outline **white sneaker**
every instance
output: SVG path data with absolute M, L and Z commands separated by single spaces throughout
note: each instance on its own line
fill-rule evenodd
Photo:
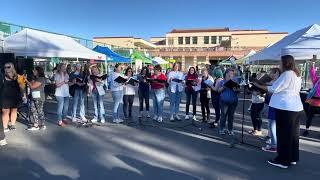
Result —
M 87 122 L 87 119 L 85 117 L 81 117 L 81 121 L 86 122 Z
M 94 117 L 91 121 L 92 123 L 96 123 L 98 120 L 95 118 Z
M 163 119 L 160 115 L 157 121 L 160 123 L 163 122 Z
M 118 123 L 118 119 L 113 119 L 113 123 Z
M 4 128 L 4 131 L 5 133 L 10 131 L 10 129 L 8 128 Z
M 104 124 L 105 123 L 105 119 L 101 119 L 100 122 L 100 123 Z
M 125 121 L 121 119 L 117 119 L 117 122 L 120 123 L 124 122 Z
M 146 113 L 147 114 L 147 118 L 150 118 L 150 115 L 148 110 Z
M 192 119 L 195 121 L 197 120 L 195 114 Z
M 155 115 L 153 118 L 153 120 L 156 120 L 154 121 L 158 120 L 158 116 Z
M 8 144 L 7 143 L 6 139 L 2 139 L 4 140 L 0 140 L 0 146 L 4 146 Z
M 37 127 L 34 126 L 30 127 L 26 130 L 31 131 L 36 131 L 40 130 L 39 126 Z
M 138 117 L 138 118 L 142 118 L 142 111 L 140 111 Z
M 74 117 L 73 119 L 72 117 L 72 122 L 75 122 L 73 123 L 78 122 L 78 119 Z
M 67 115 L 66 118 L 69 119 L 73 119 L 72 116 Z
M 170 117 L 170 121 L 174 121 L 174 116 L 172 114 Z
M 176 115 L 176 119 L 179 121 L 181 121 L 181 117 L 180 119 L 179 115 Z
M 189 120 L 189 115 L 186 115 L 185 118 L 185 120 Z

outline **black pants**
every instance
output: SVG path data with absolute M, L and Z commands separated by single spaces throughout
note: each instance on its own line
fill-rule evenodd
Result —
M 311 124 L 312 126 L 312 120 L 315 113 L 316 115 L 317 108 L 320 108 L 318 107 L 310 106 L 310 104 L 308 110 L 307 115 L 306 128 L 310 128 Z
M 251 108 L 251 118 L 254 130 L 256 130 L 261 131 L 262 123 L 262 111 L 264 107 L 264 103 L 252 103 Z
M 301 112 L 298 112 L 288 111 L 276 109 L 276 123 L 277 145 L 277 151 L 278 155 L 276 159 L 279 162 L 285 165 L 290 165 L 291 162 L 295 162 L 299 161 L 299 129 L 300 123 L 299 123 L 301 116 Z
M 138 93 L 139 95 L 139 103 L 140 111 L 143 111 L 143 101 L 145 101 L 146 109 L 146 111 L 149 111 L 149 90 L 144 91 L 139 89 Z
M 0 112 L 0 140 L 6 139 L 5 138 L 4 130 L 2 118 L 2 114 Z
M 134 99 L 134 95 L 124 95 L 123 98 L 123 112 L 125 117 L 128 117 L 128 113 L 129 113 L 129 117 L 132 117 L 132 107 Z
M 212 97 L 212 104 L 215 111 L 215 123 L 218 123 L 221 115 L 220 100 L 220 96 L 219 94 Z
M 189 108 L 191 100 L 192 98 L 193 113 L 194 117 L 196 114 L 196 106 L 197 96 L 197 92 L 196 92 L 193 90 L 189 91 L 191 90 L 186 90 L 186 115 L 189 115 Z
M 207 98 L 207 94 L 205 93 L 206 94 L 201 94 L 200 97 L 201 106 L 202 116 L 204 121 L 209 121 L 210 117 L 210 108 L 209 106 L 210 98 Z

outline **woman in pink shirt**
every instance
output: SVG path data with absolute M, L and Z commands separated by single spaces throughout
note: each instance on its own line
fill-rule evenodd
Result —
M 309 104 L 309 108 L 307 112 L 306 130 L 304 131 L 303 136 L 308 136 L 309 134 L 309 129 L 311 125 L 312 121 L 312 119 L 318 107 L 320 107 L 320 84 L 319 77 L 317 77 L 316 72 L 314 67 L 314 63 L 313 63 L 311 64 L 310 65 L 310 77 L 312 81 L 314 87 L 315 85 L 316 87 L 315 92 L 313 97 L 311 99 L 307 99 L 306 102 L 307 103 Z

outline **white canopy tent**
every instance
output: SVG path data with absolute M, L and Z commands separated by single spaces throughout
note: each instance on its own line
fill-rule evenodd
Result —
M 19 32 L 8 37 L 4 39 L 4 52 L 9 53 L 13 53 L 17 56 L 42 57 L 46 57 L 75 58 L 87 59 L 102 60 L 106 60 L 106 56 L 104 54 L 98 53 L 87 48 L 83 46 L 70 37 L 65 36 L 36 30 L 32 29 L 25 28 Z
M 160 65 L 164 64 L 168 64 L 169 62 L 160 57 L 156 57 L 152 59 L 154 65 L 155 64 L 160 64 Z
M 316 24 L 312 25 L 297 31 L 296 32 L 285 37 L 273 45 L 269 47 L 262 50 L 249 58 L 249 64 L 274 64 L 278 63 L 283 55 L 292 55 L 298 63 L 299 61 L 303 62 L 306 60 L 313 58 L 313 55 L 317 55 L 319 58 L 320 52 L 320 26 Z
M 242 57 L 237 60 L 236 59 L 236 64 L 248 64 L 249 62 L 249 57 L 257 53 L 255 52 L 257 51 L 251 50 L 249 53 Z

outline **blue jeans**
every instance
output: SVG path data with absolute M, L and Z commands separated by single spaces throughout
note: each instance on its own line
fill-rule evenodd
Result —
M 268 119 L 268 128 L 270 129 L 268 129 L 271 141 L 271 142 L 270 146 L 273 147 L 277 147 L 277 142 L 276 127 L 276 120 Z
M 80 98 L 80 116 L 81 118 L 85 118 L 85 111 L 84 98 L 84 94 L 85 94 L 83 90 L 81 89 L 76 89 L 74 94 L 73 101 L 72 117 L 75 118 L 76 118 L 78 102 Z
M 97 90 L 93 90 L 92 92 L 92 96 L 94 107 L 95 113 L 94 117 L 97 121 L 100 117 L 100 120 L 104 120 L 105 119 L 104 114 L 105 116 L 105 112 L 103 100 L 104 96 L 101 96 L 99 95 Z
M 154 115 L 157 116 L 162 117 L 163 113 L 163 105 L 165 97 L 165 89 L 163 88 L 161 89 L 156 89 L 152 91 L 153 97 L 153 105 Z
M 171 92 L 170 95 L 170 111 L 171 115 L 178 114 L 179 110 L 179 107 L 181 99 L 182 92 L 180 92 L 176 91 L 175 93 Z
M 233 127 L 234 115 L 238 102 L 237 102 L 230 104 L 225 103 L 222 101 L 220 101 L 221 116 L 220 121 L 220 131 L 224 130 L 225 129 L 226 121 L 228 121 L 228 130 L 231 131 L 233 130 Z
M 118 111 L 120 104 L 123 99 L 123 91 L 112 91 L 112 96 L 114 104 L 113 107 L 113 120 L 119 119 L 119 115 Z
M 68 112 L 69 101 L 69 97 L 65 97 L 57 96 L 56 97 L 58 103 L 58 107 L 57 111 L 58 121 L 63 120 L 66 116 Z

